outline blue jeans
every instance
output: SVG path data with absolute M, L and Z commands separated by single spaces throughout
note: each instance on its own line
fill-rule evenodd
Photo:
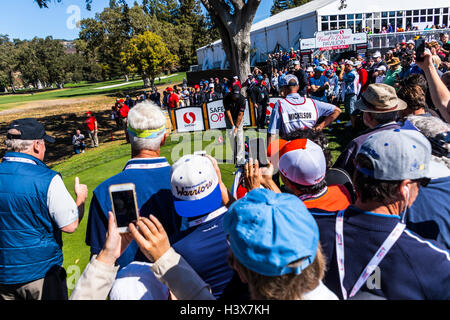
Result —
M 80 154 L 85 148 L 86 147 L 84 143 L 79 144 L 81 145 L 74 145 L 74 150 L 76 154 Z

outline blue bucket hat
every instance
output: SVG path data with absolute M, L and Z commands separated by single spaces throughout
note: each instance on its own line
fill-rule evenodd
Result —
M 280 194 L 264 189 L 254 189 L 244 197 L 231 205 L 228 212 L 224 217 L 224 230 L 229 236 L 230 245 L 234 256 L 247 268 L 259 274 L 267 276 L 279 276 L 290 273 L 299 274 L 314 261 L 318 247 L 319 237 L 318 227 L 313 217 L 301 200 L 290 194 Z M 302 260 L 298 265 L 299 260 Z
M 367 138 L 361 147 L 358 153 L 364 155 L 369 158 L 375 170 L 370 170 L 366 168 L 361 168 L 357 166 L 356 169 L 366 175 L 378 180 L 399 181 L 408 179 L 413 180 L 417 179 L 428 178 L 429 163 L 431 156 L 431 145 L 427 138 L 419 131 L 407 129 L 396 129 L 392 130 L 387 130 L 375 133 Z

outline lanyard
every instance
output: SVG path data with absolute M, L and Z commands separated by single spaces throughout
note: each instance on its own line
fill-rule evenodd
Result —
M 225 206 L 223 206 L 218 209 L 214 211 L 203 217 L 196 219 L 192 221 L 189 221 L 188 227 L 190 228 L 194 226 L 197 226 L 203 223 L 211 220 L 219 216 L 224 213 L 228 210 Z
M 369 262 L 359 277 L 350 293 L 349 298 L 353 297 L 359 290 L 386 255 L 402 234 L 406 226 L 404 223 L 399 222 L 383 243 Z M 344 247 L 343 224 L 343 219 L 344 211 L 339 211 L 336 220 L 336 251 L 338 268 L 341 288 L 344 300 L 347 300 L 347 292 L 343 284 L 345 274 L 344 261 Z
M 127 164 L 127 165 L 124 169 L 124 170 L 133 169 L 152 169 L 165 167 L 170 166 L 168 162 L 163 162 L 159 163 L 149 163 L 131 164 Z
M 27 163 L 35 165 L 37 165 L 38 164 L 34 161 L 30 159 L 18 157 L 4 157 L 3 160 L 9 162 L 16 162 Z

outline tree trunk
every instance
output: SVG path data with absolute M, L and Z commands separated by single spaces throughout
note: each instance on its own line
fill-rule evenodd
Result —
M 250 34 L 251 26 L 261 0 L 247 0 L 246 2 L 237 0 L 201 0 L 203 4 L 208 11 L 215 25 L 218 29 L 222 40 L 222 46 L 233 74 L 238 76 L 241 82 L 245 80 L 250 72 L 250 47 L 251 49 Z
M 150 79 L 147 77 L 143 77 L 144 85 L 145 88 L 149 88 L 150 86 Z
M 44 88 L 43 87 L 43 86 L 40 80 L 39 79 L 36 81 L 35 88 L 37 89 L 39 90 Z

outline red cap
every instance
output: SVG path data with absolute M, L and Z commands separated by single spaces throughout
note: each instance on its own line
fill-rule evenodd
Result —
M 91 111 L 87 111 L 86 114 L 91 115 L 92 115 L 92 112 Z
M 121 99 L 117 102 L 122 103 L 124 103 L 124 101 L 125 100 Z
M 195 85 L 194 87 L 195 89 L 199 89 L 199 85 Z
M 173 91 L 173 88 L 169 87 L 168 86 L 167 91 Z

